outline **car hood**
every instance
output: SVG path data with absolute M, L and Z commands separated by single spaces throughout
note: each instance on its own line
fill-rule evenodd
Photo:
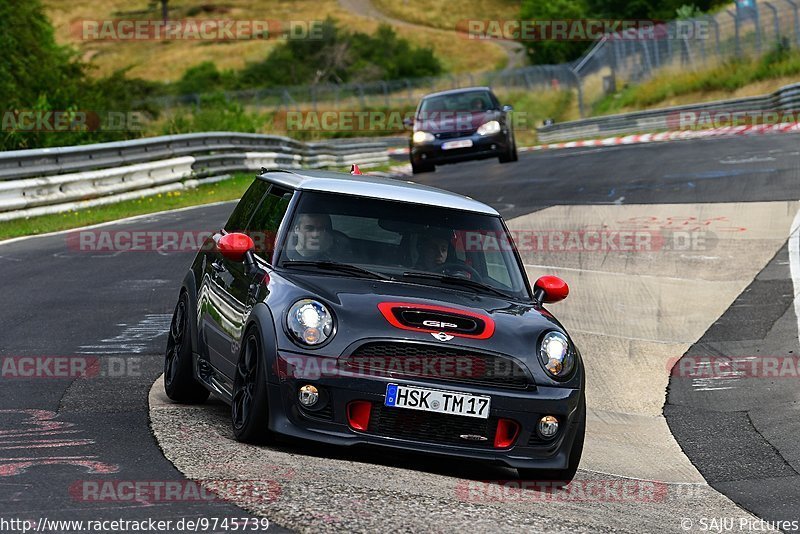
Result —
M 285 286 L 269 293 L 276 297 L 266 300 L 278 323 L 282 324 L 288 308 L 299 299 L 306 298 L 318 299 L 331 308 L 336 317 L 337 333 L 326 347 L 314 351 L 323 351 L 325 356 L 338 356 L 344 354 L 356 344 L 366 339 L 389 338 L 463 347 L 511 355 L 524 360 L 534 356 L 542 333 L 548 330 L 564 331 L 559 322 L 546 310 L 538 305 L 465 291 L 447 289 L 435 286 L 312 274 L 284 274 L 271 278 L 270 287 Z M 489 336 L 464 336 L 452 331 L 445 332 L 454 334 L 453 338 L 445 342 L 437 340 L 432 334 L 445 330 L 434 327 L 422 329 L 395 324 L 380 310 L 392 307 L 392 303 L 410 307 L 430 309 L 435 315 L 439 307 L 486 319 L 486 324 L 493 323 L 493 330 Z M 278 348 L 295 352 L 299 348 L 284 334 Z
M 485 123 L 492 120 L 497 120 L 501 114 L 499 111 L 486 111 L 482 112 L 434 112 L 427 114 L 424 118 L 418 119 L 415 125 L 415 131 L 420 130 L 434 133 L 457 132 L 472 132 Z

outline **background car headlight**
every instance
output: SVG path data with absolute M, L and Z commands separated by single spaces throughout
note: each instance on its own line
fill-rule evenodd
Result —
M 333 316 L 326 306 L 316 300 L 308 299 L 303 299 L 292 305 L 288 311 L 287 320 L 288 329 L 297 342 L 306 346 L 320 345 L 329 339 L 333 333 Z
M 478 128 L 477 133 L 480 135 L 487 135 L 494 134 L 500 132 L 501 128 L 500 123 L 494 120 L 485 123 Z
M 569 376 L 574 368 L 575 364 L 575 356 L 573 348 L 565 335 L 559 332 L 552 331 L 548 333 L 543 337 L 540 345 L 539 354 L 540 360 L 547 373 L 552 377 L 558 379 L 563 379 Z
M 413 142 L 417 144 L 427 142 L 431 142 L 435 140 L 435 136 L 429 132 L 421 131 L 415 131 L 412 137 Z

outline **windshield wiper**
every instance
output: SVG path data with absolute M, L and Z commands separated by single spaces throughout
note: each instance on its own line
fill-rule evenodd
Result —
M 328 261 L 289 260 L 282 263 L 282 267 L 286 268 L 301 267 L 314 267 L 326 270 L 331 270 L 353 275 L 357 275 L 384 280 L 392 280 L 389 276 L 350 264 Z
M 408 271 L 403 273 L 403 277 L 408 278 L 418 278 L 435 280 L 446 284 L 459 285 L 478 290 L 484 290 L 507 299 L 514 299 L 514 297 L 504 292 L 489 285 L 466 278 L 445 275 L 421 271 Z

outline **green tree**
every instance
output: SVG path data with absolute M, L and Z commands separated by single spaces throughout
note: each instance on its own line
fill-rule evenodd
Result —
M 548 21 L 581 19 L 587 17 L 587 8 L 582 0 L 523 0 L 521 8 L 521 20 L 544 20 Z M 577 59 L 588 47 L 590 43 L 586 41 L 558 41 L 549 39 L 524 41 L 530 61 L 535 64 L 557 64 Z

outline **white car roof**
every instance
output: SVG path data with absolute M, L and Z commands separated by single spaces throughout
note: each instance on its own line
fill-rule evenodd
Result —
M 494 208 L 470 198 L 443 190 L 407 181 L 368 175 L 352 175 L 338 172 L 307 170 L 300 171 L 280 170 L 266 170 L 259 177 L 272 183 L 296 190 L 334 193 L 369 198 L 413 203 L 497 216 L 500 215 Z

